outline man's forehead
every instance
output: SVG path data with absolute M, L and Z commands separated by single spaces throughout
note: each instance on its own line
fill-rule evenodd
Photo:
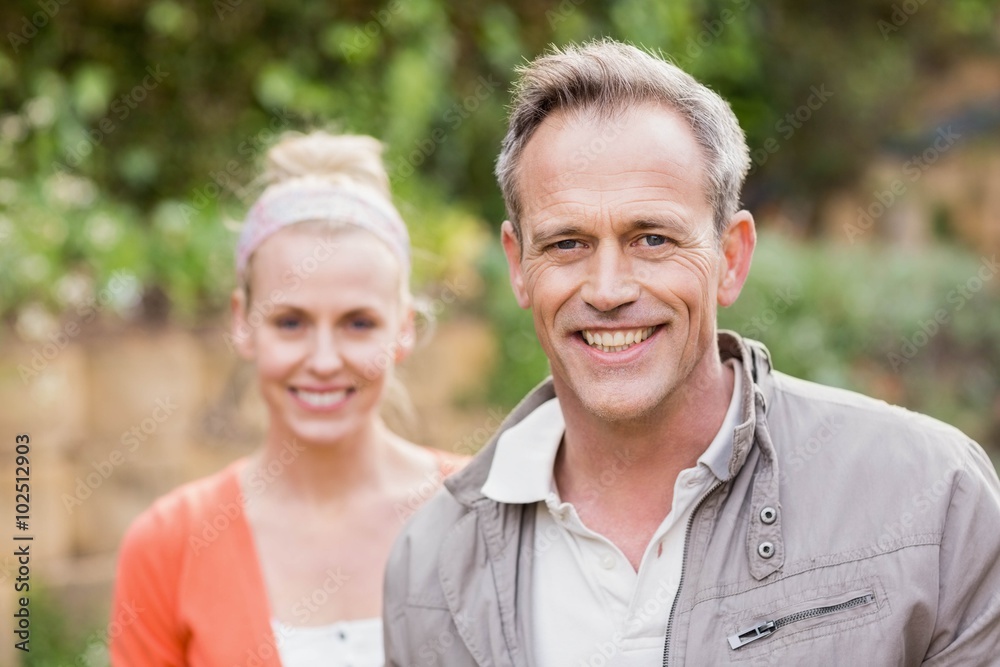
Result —
M 650 104 L 625 113 L 605 117 L 592 113 L 557 112 L 543 122 L 525 148 L 519 176 L 523 216 L 527 217 L 542 209 L 585 202 L 614 206 L 628 205 L 642 207 L 643 201 L 655 208 L 660 201 L 694 196 L 708 204 L 702 152 L 686 122 L 675 111 Z
M 703 171 L 703 152 L 687 122 L 676 112 L 661 105 L 644 105 L 635 109 L 607 116 L 587 111 L 556 111 L 542 122 L 526 145 L 522 155 L 521 170 L 536 178 L 587 173 L 602 174 L 645 165 L 652 168 L 678 165 L 687 170 Z

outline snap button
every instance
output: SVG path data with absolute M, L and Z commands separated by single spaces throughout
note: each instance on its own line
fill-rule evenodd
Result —
M 768 506 L 763 508 L 760 512 L 760 520 L 765 524 L 769 525 L 774 523 L 777 517 L 777 512 L 775 508 Z
M 765 542 L 760 543 L 757 550 L 759 555 L 763 558 L 767 559 L 771 558 L 774 554 L 774 545 L 770 542 L 765 541 Z
M 614 568 L 615 564 L 615 560 L 613 556 L 609 555 L 604 555 L 600 560 L 600 565 L 605 569 L 609 570 Z

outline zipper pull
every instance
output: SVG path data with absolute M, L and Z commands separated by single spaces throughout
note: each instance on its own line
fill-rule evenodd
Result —
M 768 636 L 774 632 L 777 628 L 774 621 L 766 621 L 745 629 L 727 638 L 732 649 L 737 649 L 758 639 Z

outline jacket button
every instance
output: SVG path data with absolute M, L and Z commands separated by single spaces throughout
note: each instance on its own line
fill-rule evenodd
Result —
M 759 555 L 763 558 L 767 559 L 771 558 L 774 554 L 774 545 L 770 542 L 765 541 L 765 542 L 760 543 L 757 550 Z
M 777 517 L 777 512 L 775 508 L 768 506 L 763 508 L 760 512 L 760 520 L 765 524 L 769 525 L 774 523 Z

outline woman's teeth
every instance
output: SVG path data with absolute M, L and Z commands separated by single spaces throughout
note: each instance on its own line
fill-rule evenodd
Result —
M 593 333 L 586 330 L 582 331 L 583 336 L 589 345 L 605 352 L 619 352 L 627 349 L 633 345 L 641 342 L 650 336 L 657 327 L 653 326 L 641 329 L 598 332 Z
M 294 391 L 300 399 L 311 406 L 319 408 L 329 407 L 343 400 L 347 395 L 349 390 L 345 389 L 328 392 L 315 392 L 299 389 Z

